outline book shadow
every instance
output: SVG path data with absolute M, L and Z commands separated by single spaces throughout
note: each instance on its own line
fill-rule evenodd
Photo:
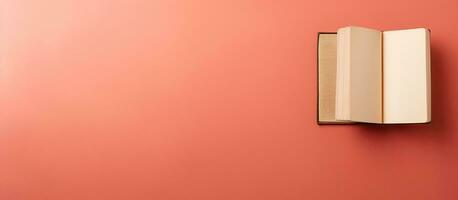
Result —
M 375 139 L 379 140 L 380 138 L 389 137 L 395 134 L 401 134 L 405 137 L 410 137 L 418 139 L 420 138 L 438 140 L 445 142 L 447 142 L 453 132 L 453 121 L 447 119 L 451 117 L 448 114 L 447 106 L 449 103 L 446 99 L 450 99 L 449 94 L 451 85 L 448 84 L 451 76 L 447 74 L 447 66 L 450 67 L 448 62 L 449 58 L 445 56 L 444 52 L 442 52 L 440 47 L 444 44 L 432 43 L 431 44 L 431 112 L 432 119 L 431 123 L 425 124 L 414 124 L 392 125 L 374 125 L 366 124 L 358 125 L 357 128 L 365 139 Z

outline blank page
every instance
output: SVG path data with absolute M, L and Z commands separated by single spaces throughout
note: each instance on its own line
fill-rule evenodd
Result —
M 429 30 L 422 28 L 405 30 L 387 31 L 383 32 L 383 89 L 384 123 L 422 123 L 430 121 L 430 58 L 429 35 Z
M 381 32 L 377 30 L 359 27 L 347 27 L 338 30 L 337 52 L 338 56 L 337 81 L 336 115 L 341 110 L 348 110 L 349 113 L 344 112 L 350 121 L 377 123 L 382 123 L 382 66 L 381 51 L 382 47 L 381 36 Z M 335 116 L 340 120 L 343 120 L 337 115 Z M 344 100 L 342 104 L 340 100 Z M 342 119 L 347 121 L 347 118 Z

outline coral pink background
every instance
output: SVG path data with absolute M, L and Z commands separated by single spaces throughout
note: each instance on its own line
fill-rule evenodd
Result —
M 458 77 L 458 1 L 451 0 L 417 1 L 389 0 L 382 1 L 352 0 L 339 1 L 193 0 L 111 0 L 2 0 L 0 39 L 0 200 L 114 200 L 118 199 L 191 200 L 349 199 L 458 199 Z M 345 25 L 357 25 L 383 29 L 429 27 L 432 31 L 433 122 L 428 125 L 384 126 L 317 126 L 316 121 L 316 37 L 318 31 L 333 31 Z

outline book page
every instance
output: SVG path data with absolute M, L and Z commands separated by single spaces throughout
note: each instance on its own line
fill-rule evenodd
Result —
M 337 50 L 336 77 L 336 87 L 335 116 L 336 120 L 349 121 L 350 119 L 350 65 L 349 61 L 350 57 L 350 28 L 340 28 L 337 33 L 337 39 L 336 43 L 337 47 L 336 52 Z
M 383 84 L 384 92 L 383 96 L 384 108 L 384 123 L 422 123 L 431 121 L 430 110 L 430 58 L 429 35 L 429 30 L 422 28 L 405 30 L 387 31 L 383 32 L 383 70 L 384 76 Z
M 336 109 L 349 110 L 348 117 L 351 121 L 375 123 L 382 123 L 382 54 L 382 39 L 381 32 L 377 30 L 359 27 L 347 27 L 338 30 L 338 64 L 337 91 L 342 93 L 337 93 L 336 104 Z M 339 46 L 340 43 L 348 45 Z
M 320 123 L 332 123 L 336 122 L 335 115 L 335 103 L 336 93 L 335 89 L 336 85 L 336 44 L 336 40 L 337 34 L 333 33 L 320 33 L 318 39 L 318 96 L 318 119 Z

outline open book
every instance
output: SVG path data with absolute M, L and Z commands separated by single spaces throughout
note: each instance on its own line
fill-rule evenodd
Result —
M 402 30 L 382 31 L 366 28 L 352 26 L 339 29 L 335 37 L 322 37 L 318 42 L 329 43 L 334 40 L 334 47 L 319 46 L 319 63 L 324 65 L 319 67 L 319 72 L 329 73 L 332 69 L 323 69 L 329 61 L 329 55 L 334 54 L 335 64 L 335 81 L 334 95 L 328 95 L 322 99 L 319 98 L 319 104 L 325 102 L 331 107 L 329 99 L 334 97 L 334 112 L 335 118 L 330 120 L 336 122 L 360 122 L 386 124 L 421 123 L 431 122 L 430 51 L 429 30 L 424 28 Z M 324 81 L 319 79 L 319 84 L 330 84 L 330 80 Z M 328 74 L 318 75 L 327 79 L 333 78 Z M 328 89 L 320 87 L 322 92 Z

